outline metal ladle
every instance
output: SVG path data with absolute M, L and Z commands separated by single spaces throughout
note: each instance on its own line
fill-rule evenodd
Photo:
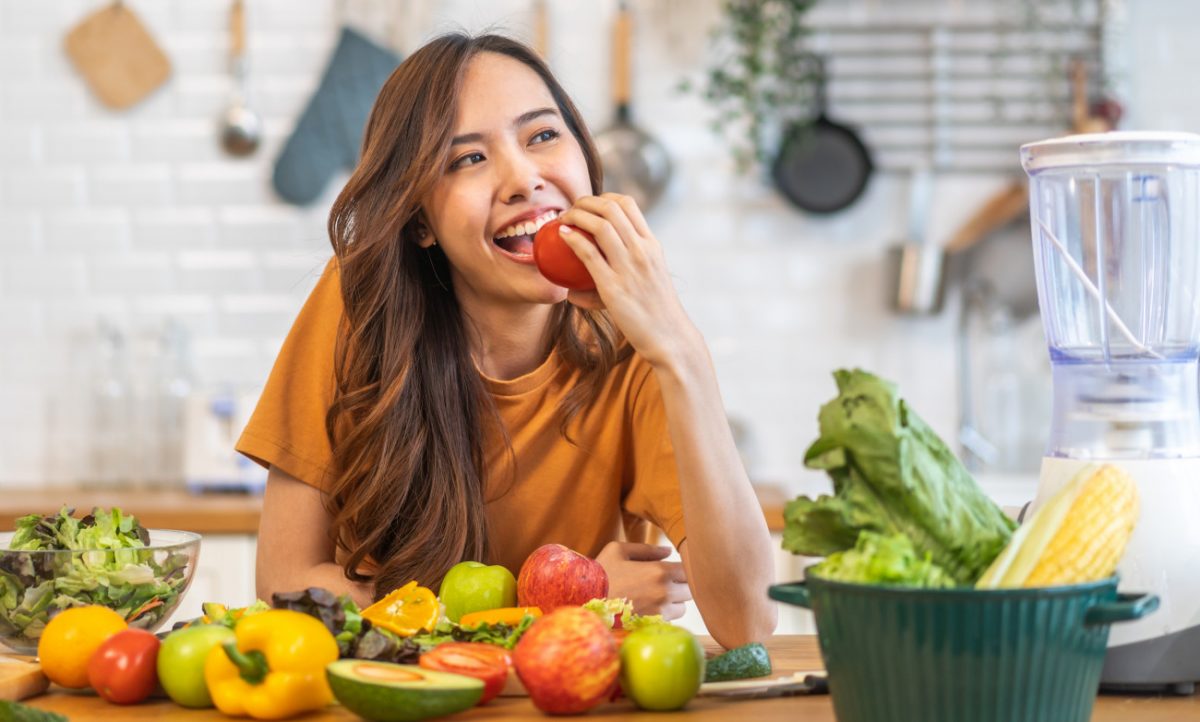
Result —
M 230 26 L 231 38 L 230 60 L 232 76 L 234 80 L 234 91 L 231 102 L 222 116 L 220 140 L 223 149 L 229 154 L 235 156 L 246 156 L 255 152 L 261 141 L 261 121 L 259 115 L 246 105 L 246 78 L 244 0 L 234 0 L 231 10 Z

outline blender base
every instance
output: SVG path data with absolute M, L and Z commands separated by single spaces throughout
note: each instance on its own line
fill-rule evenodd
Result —
M 1200 626 L 1193 626 L 1171 634 L 1108 648 L 1101 677 L 1100 692 L 1143 692 L 1178 695 L 1192 695 L 1200 677 Z

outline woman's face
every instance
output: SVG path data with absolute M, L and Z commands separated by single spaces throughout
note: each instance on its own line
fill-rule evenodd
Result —
M 566 290 L 545 280 L 532 263 L 532 232 L 546 221 L 569 208 L 577 198 L 592 193 L 587 164 L 580 145 L 568 129 L 548 88 L 535 71 L 520 61 L 498 53 L 484 52 L 474 57 L 467 66 L 460 96 L 448 164 L 423 207 L 432 235 L 421 242 L 425 245 L 436 239 L 450 261 L 456 290 L 495 302 L 554 303 L 566 298 Z

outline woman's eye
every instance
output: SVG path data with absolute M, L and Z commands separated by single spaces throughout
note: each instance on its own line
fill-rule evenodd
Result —
M 481 162 L 484 160 L 484 156 L 478 152 L 474 152 L 465 155 L 452 162 L 450 167 L 452 170 Z
M 558 131 L 553 129 L 547 129 L 539 132 L 530 140 L 531 144 L 541 143 L 556 139 L 560 135 Z

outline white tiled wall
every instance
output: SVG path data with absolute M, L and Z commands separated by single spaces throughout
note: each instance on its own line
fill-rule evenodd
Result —
M 133 332 L 175 317 L 191 331 L 202 383 L 253 386 L 263 381 L 284 334 L 329 251 L 324 225 L 327 208 L 344 175 L 308 210 L 281 204 L 269 187 L 270 166 L 318 80 L 342 18 L 369 27 L 404 52 L 425 36 L 457 26 L 524 31 L 531 7 L 527 1 L 248 0 L 251 104 L 265 116 L 265 144 L 251 160 L 228 159 L 216 147 L 216 120 L 231 91 L 225 71 L 227 0 L 129 0 L 175 65 L 169 84 L 129 112 L 112 112 L 95 102 L 62 53 L 62 37 L 73 23 L 102 4 L 99 0 L 0 0 L 0 486 L 60 481 L 61 455 L 75 453 L 60 437 L 73 408 L 66 379 L 79 365 L 72 343 L 104 317 Z M 826 219 L 809 218 L 791 209 L 759 179 L 735 176 L 723 145 L 706 130 L 706 106 L 674 90 L 679 80 L 705 63 L 706 30 L 718 17 L 719 0 L 638 0 L 635 118 L 668 145 L 676 160 L 676 182 L 650 221 L 667 250 L 682 299 L 712 345 L 729 411 L 749 421 L 754 438 L 753 475 L 797 485 L 822 482 L 802 469 L 802 451 L 814 436 L 816 407 L 832 394 L 830 370 L 858 364 L 894 378 L 937 430 L 950 437 L 955 426 L 953 313 L 930 319 L 897 319 L 884 308 L 883 250 L 904 228 L 904 184 L 879 175 L 854 208 Z M 611 0 L 552 0 L 550 59 L 595 129 L 608 124 L 607 77 Z M 1187 76 L 1185 28 L 1200 21 L 1200 6 L 1181 0 L 1137 2 L 1132 52 L 1161 69 L 1139 92 L 1132 120 L 1145 126 L 1165 118 L 1178 126 L 1197 116 L 1196 99 L 1173 92 L 1171 109 L 1147 110 Z M 943 240 L 1003 178 L 938 178 L 930 233 Z M 884 3 L 832 3 L 856 11 L 879 11 Z

